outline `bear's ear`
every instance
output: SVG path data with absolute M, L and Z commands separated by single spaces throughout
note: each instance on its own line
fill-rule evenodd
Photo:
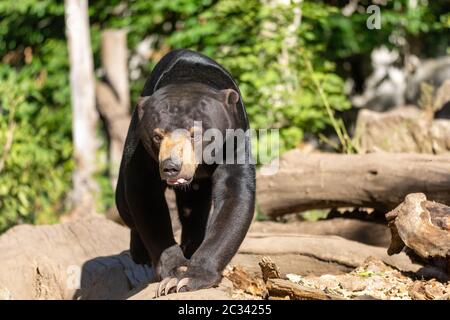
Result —
M 138 114 L 139 120 L 141 120 L 144 114 L 144 107 L 146 103 L 149 99 L 152 96 L 140 96 L 138 100 L 137 107 Z
M 235 90 L 231 89 L 225 89 L 220 91 L 223 94 L 225 103 L 228 105 L 236 105 L 236 104 L 239 100 L 239 95 Z

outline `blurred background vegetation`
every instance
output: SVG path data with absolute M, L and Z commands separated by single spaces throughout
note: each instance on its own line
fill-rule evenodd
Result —
M 353 76 L 358 85 L 370 71 L 370 54 L 377 46 L 397 47 L 401 53 L 414 52 L 422 57 L 431 57 L 448 54 L 449 3 L 445 1 L 419 1 L 412 7 L 409 0 L 373 1 L 381 6 L 382 26 L 380 30 L 368 30 L 365 23 L 369 15 L 363 10 L 357 10 L 348 15 L 344 9 L 350 1 L 313 1 L 305 0 L 301 2 L 301 22 L 298 10 L 299 1 L 277 0 L 161 0 L 157 1 L 135 0 L 98 0 L 89 2 L 92 47 L 94 55 L 95 67 L 99 67 L 100 31 L 109 28 L 125 28 L 128 32 L 128 46 L 130 53 L 130 78 L 132 106 L 136 100 L 147 76 L 162 55 L 172 48 L 188 48 L 200 51 L 223 64 L 237 80 L 243 94 L 252 128 L 280 128 L 283 151 L 296 146 L 306 137 L 315 136 L 330 129 L 330 118 L 313 79 L 319 82 L 326 101 L 335 112 L 352 108 L 343 86 L 346 79 Z M 61 214 L 70 209 L 67 198 L 71 188 L 71 173 L 73 169 L 68 51 L 65 34 L 64 2 L 55 0 L 1 0 L 0 6 L 0 232 L 17 223 L 44 223 L 55 222 Z M 113 192 L 108 179 L 104 157 L 100 153 L 97 179 L 102 191 L 98 199 L 98 211 L 104 211 L 113 204 Z M 349 66 L 355 61 L 363 62 L 358 75 Z M 103 142 L 102 153 L 106 150 L 104 131 L 99 127 L 99 136 Z M 372 1 L 359 1 L 359 5 L 366 8 Z

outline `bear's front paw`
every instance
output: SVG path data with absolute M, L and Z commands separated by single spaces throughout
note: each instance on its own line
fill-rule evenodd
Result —
M 186 271 L 189 260 L 185 258 L 183 253 L 179 245 L 174 245 L 164 250 L 161 255 L 158 263 L 156 267 L 156 272 L 160 279 L 164 279 L 170 277 L 180 277 Z
M 156 293 L 156 297 L 169 294 L 171 293 L 193 291 L 212 287 L 218 284 L 222 277 L 220 273 L 208 271 L 200 267 L 188 267 L 185 273 L 176 277 L 168 277 L 162 280 L 159 285 Z

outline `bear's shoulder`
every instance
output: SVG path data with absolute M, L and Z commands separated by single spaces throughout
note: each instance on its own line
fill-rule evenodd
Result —
M 186 49 L 178 49 L 170 52 L 165 55 L 155 67 L 147 81 L 141 96 L 147 96 L 151 95 L 158 89 L 170 84 L 176 84 L 193 82 L 202 83 L 212 87 L 218 90 L 232 88 L 239 92 L 238 87 L 230 73 L 218 63 L 206 56 L 200 53 Z

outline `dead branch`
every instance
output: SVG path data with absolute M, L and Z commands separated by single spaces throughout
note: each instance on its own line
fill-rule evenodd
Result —
M 266 285 L 270 296 L 281 297 L 288 297 L 293 300 L 345 300 L 345 298 L 334 294 L 330 294 L 319 290 L 306 287 L 299 284 L 294 283 L 288 280 L 282 279 L 268 279 Z

